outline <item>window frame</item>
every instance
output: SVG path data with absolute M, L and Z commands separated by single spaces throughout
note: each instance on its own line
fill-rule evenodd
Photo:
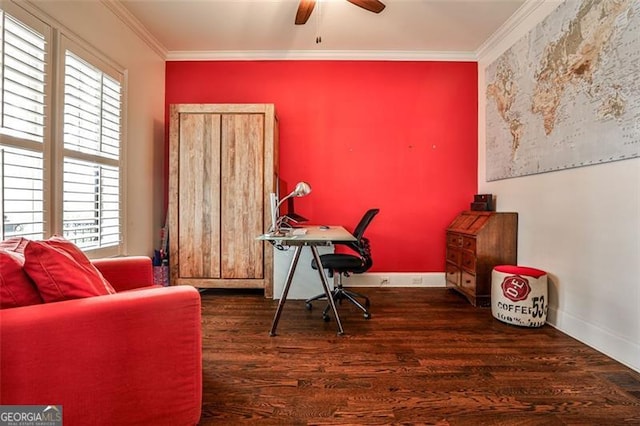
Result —
M 55 206 L 61 206 L 55 210 L 55 218 L 53 222 L 57 227 L 55 233 L 63 235 L 64 158 L 67 157 L 72 159 L 113 166 L 117 164 L 119 171 L 119 218 L 120 240 L 118 245 L 85 250 L 85 252 L 97 257 L 104 257 L 118 255 L 124 253 L 125 235 L 124 228 L 125 224 L 124 215 L 125 166 L 126 124 L 126 75 L 125 71 L 77 40 L 61 32 L 56 39 L 57 55 L 57 67 L 55 89 L 57 94 L 55 107 L 56 113 L 56 134 L 55 139 L 60 142 L 55 146 L 55 153 L 53 157 L 54 169 L 59 171 L 55 176 L 55 184 L 57 189 Z M 120 83 L 121 87 L 120 136 L 119 156 L 118 160 L 109 159 L 99 156 L 69 149 L 64 147 L 64 103 L 65 57 L 67 49 L 71 53 Z
M 18 148 L 41 152 L 43 156 L 43 230 L 45 238 L 55 235 L 63 235 L 63 206 L 64 176 L 63 169 L 64 157 L 94 161 L 95 156 L 65 149 L 63 136 L 64 128 L 64 101 L 65 55 L 66 49 L 120 83 L 121 94 L 119 159 L 117 161 L 119 169 L 119 243 L 112 246 L 84 250 L 89 257 L 104 257 L 122 255 L 126 253 L 126 165 L 128 82 L 127 70 L 110 59 L 97 49 L 56 21 L 27 4 L 17 4 L 10 1 L 2 4 L 2 10 L 21 22 L 44 35 L 46 43 L 45 118 L 43 144 L 2 134 L 2 144 Z
M 2 3 L 2 12 L 10 15 L 21 23 L 38 32 L 43 36 L 46 44 L 45 53 L 44 124 L 43 139 L 42 143 L 35 141 L 18 137 L 13 135 L 1 134 L 2 145 L 42 154 L 43 162 L 42 176 L 43 180 L 43 236 L 51 235 L 51 219 L 48 213 L 52 211 L 51 203 L 52 183 L 47 177 L 51 174 L 51 166 L 47 160 L 51 154 L 53 121 L 52 116 L 53 106 L 52 102 L 54 79 L 54 55 L 51 47 L 55 38 L 53 26 L 28 11 L 16 6 L 10 2 Z

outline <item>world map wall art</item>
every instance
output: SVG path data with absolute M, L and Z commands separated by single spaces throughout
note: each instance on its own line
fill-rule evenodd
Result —
M 640 157 L 640 0 L 567 0 L 545 19 L 486 68 L 486 179 L 490 181 Z

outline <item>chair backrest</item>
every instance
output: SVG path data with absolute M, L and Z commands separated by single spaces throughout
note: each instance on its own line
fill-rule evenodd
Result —
M 356 227 L 353 234 L 359 242 L 362 238 L 366 229 L 369 225 L 373 219 L 379 212 L 380 210 L 376 208 L 372 209 L 369 209 L 364 215 Z
M 376 209 L 371 209 L 366 212 L 356 227 L 353 234 L 358 241 L 347 244 L 350 248 L 359 253 L 362 258 L 363 263 L 362 267 L 352 271 L 355 273 L 361 273 L 370 269 L 373 264 L 373 260 L 371 256 L 371 251 L 369 241 L 368 239 L 364 237 L 364 233 L 367 228 L 375 216 L 379 213 L 380 209 L 374 208 Z

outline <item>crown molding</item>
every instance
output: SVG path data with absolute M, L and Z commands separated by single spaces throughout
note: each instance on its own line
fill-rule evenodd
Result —
M 284 60 L 333 60 L 356 61 L 457 61 L 461 62 L 472 61 L 477 61 L 477 55 L 473 52 L 425 51 L 362 51 L 340 50 L 328 50 L 312 51 L 306 50 L 268 51 L 169 51 L 166 57 L 166 61 L 237 61 Z
M 167 50 L 147 29 L 119 0 L 99 0 L 113 13 L 139 37 L 143 41 L 157 53 L 161 58 L 166 59 L 168 52 Z
M 475 56 L 480 60 L 493 49 L 497 47 L 499 43 L 503 40 L 519 26 L 532 14 L 542 6 L 549 1 L 546 0 L 527 0 L 517 11 L 494 32 L 475 52 Z
M 99 0 L 116 16 L 161 57 L 167 61 L 249 61 L 272 60 L 331 60 L 354 61 L 422 61 L 477 62 L 478 58 L 476 52 L 464 51 L 384 51 L 366 50 L 362 51 L 354 50 L 276 50 L 218 51 L 168 51 L 165 47 L 119 0 Z

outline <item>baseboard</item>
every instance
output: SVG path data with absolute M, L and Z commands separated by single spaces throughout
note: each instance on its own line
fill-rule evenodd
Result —
M 614 334 L 609 331 L 596 326 L 565 312 L 549 307 L 547 319 L 547 323 L 553 327 L 583 343 L 606 355 L 634 370 L 640 372 L 640 345 L 634 343 Z
M 445 287 L 445 272 L 421 273 L 375 273 L 354 274 L 342 280 L 345 287 Z

